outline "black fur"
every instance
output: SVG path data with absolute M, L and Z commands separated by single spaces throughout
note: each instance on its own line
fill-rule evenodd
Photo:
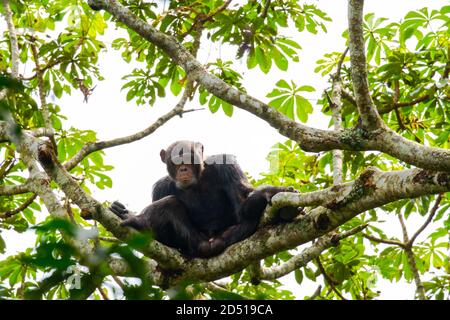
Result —
M 280 187 L 265 187 L 254 190 L 232 155 L 216 155 L 205 159 L 203 169 L 196 171 L 197 183 L 187 188 L 178 188 L 172 174 L 162 178 L 154 184 L 152 197 L 153 203 L 144 209 L 140 215 L 130 216 L 124 206 L 117 202 L 113 203 L 110 209 L 124 220 L 123 225 L 133 227 L 139 230 L 152 230 L 157 240 L 169 246 L 179 249 L 183 254 L 193 257 L 209 257 L 219 254 L 229 246 L 248 237 L 255 232 L 262 214 L 273 195 L 279 192 L 288 191 L 293 191 L 292 188 Z M 168 161 L 168 172 L 171 172 L 171 165 Z

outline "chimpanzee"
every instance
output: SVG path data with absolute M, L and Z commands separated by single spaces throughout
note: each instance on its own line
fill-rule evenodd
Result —
M 248 237 L 255 232 L 263 212 L 273 195 L 280 192 L 295 191 L 290 187 L 276 187 L 272 186 L 256 189 L 252 187 L 233 156 L 228 154 L 221 154 L 208 157 L 204 159 L 203 152 L 204 148 L 201 143 L 189 141 L 177 141 L 164 150 L 160 152 L 161 159 L 167 166 L 168 175 L 162 178 L 154 185 L 152 197 L 154 202 L 148 206 L 138 216 L 131 215 L 125 207 L 119 202 L 114 202 L 110 208 L 113 212 L 123 219 L 122 225 L 132 227 L 138 230 L 152 230 L 157 240 L 164 244 L 178 249 L 184 254 L 191 257 L 209 257 L 219 254 L 229 246 Z

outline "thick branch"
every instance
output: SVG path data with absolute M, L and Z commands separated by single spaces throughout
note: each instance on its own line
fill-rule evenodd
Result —
M 69 199 L 70 199 L 85 212 L 89 212 L 92 217 L 99 222 L 108 230 L 114 234 L 118 239 L 125 241 L 138 232 L 130 228 L 124 228 L 120 226 L 121 220 L 113 213 L 103 207 L 100 203 L 85 192 L 62 165 L 58 161 L 50 145 L 46 143 L 36 142 L 39 146 L 37 151 L 39 160 L 46 172 L 59 186 Z M 143 254 L 156 260 L 164 267 L 172 269 L 180 268 L 185 262 L 183 257 L 175 250 L 165 246 L 156 241 L 152 241 L 149 245 L 141 250 Z M 30 136 L 29 139 L 35 139 Z
M 224 254 L 210 259 L 195 259 L 187 261 L 174 250 L 154 241 L 140 251 L 159 262 L 161 267 L 181 270 L 168 281 L 173 284 L 184 279 L 195 279 L 199 281 L 211 281 L 238 272 L 253 262 L 261 259 L 280 251 L 290 249 L 319 237 L 337 227 L 362 212 L 402 198 L 412 198 L 427 194 L 439 193 L 450 190 L 450 174 L 439 172 L 429 172 L 417 169 L 385 173 L 371 168 L 364 172 L 357 181 L 328 189 L 328 193 L 335 194 L 335 200 L 329 201 L 325 206 L 314 209 L 308 214 L 293 222 L 273 227 L 265 227 L 249 238 L 227 249 Z M 83 191 L 63 166 L 58 163 L 48 144 L 40 144 L 39 151 L 39 159 L 48 174 L 61 188 L 67 196 L 83 210 L 87 211 L 118 238 L 126 241 L 135 231 L 120 226 L 120 219 Z M 306 199 L 311 203 L 320 203 L 316 192 L 312 197 L 293 193 L 291 197 L 299 204 L 304 204 Z M 322 196 L 328 200 L 331 196 L 325 191 Z M 274 206 L 281 206 L 274 197 Z M 32 140 L 37 138 L 28 137 Z
M 450 172 L 450 151 L 446 149 L 424 146 L 416 142 L 404 138 L 391 129 L 386 128 L 376 135 L 376 139 L 373 141 L 374 149 L 381 151 L 390 155 L 407 163 L 412 164 L 418 167 L 433 170 L 441 170 Z
M 442 190 L 450 190 L 450 175 L 446 173 L 434 173 L 416 169 L 412 170 L 389 172 L 383 172 L 373 169 L 369 169 L 356 181 L 351 184 L 353 188 L 342 188 L 342 194 L 324 207 L 315 208 L 308 214 L 293 222 L 273 227 L 265 227 L 259 230 L 254 235 L 227 249 L 224 254 L 207 260 L 195 259 L 187 263 L 184 267 L 185 272 L 171 280 L 176 282 L 186 278 L 204 281 L 211 281 L 238 272 L 254 261 L 259 260 L 280 251 L 294 248 L 329 232 L 364 211 L 378 207 L 390 202 L 405 198 L 413 198 L 427 194 L 438 193 Z M 297 197 L 301 201 L 302 195 L 292 194 L 293 198 Z M 275 205 L 279 205 L 276 199 L 272 199 Z
M 382 127 L 384 125 L 371 98 L 368 82 L 366 63 L 365 47 L 363 33 L 363 10 L 364 0 L 349 0 L 348 5 L 349 40 L 351 68 L 351 75 L 356 102 L 364 129 L 373 130 Z

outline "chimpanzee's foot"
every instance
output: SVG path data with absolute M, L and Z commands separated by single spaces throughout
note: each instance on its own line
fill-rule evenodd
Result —
M 305 214 L 304 213 L 304 208 L 302 207 L 292 206 L 288 206 L 282 208 L 278 210 L 277 215 L 279 219 L 279 220 L 288 222 L 294 220 L 297 216 Z
M 268 204 L 271 204 L 272 197 L 278 193 L 283 192 L 291 192 L 298 193 L 297 189 L 296 191 L 292 186 L 287 187 L 281 186 L 265 186 L 258 189 L 264 194 Z

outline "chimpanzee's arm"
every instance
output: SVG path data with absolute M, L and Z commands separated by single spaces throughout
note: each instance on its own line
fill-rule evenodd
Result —
M 249 193 L 253 191 L 253 188 L 236 160 L 235 156 L 228 154 L 219 154 L 208 157 L 206 160 L 208 168 L 209 176 L 220 184 L 232 208 L 232 213 L 237 223 L 240 219 L 239 215 L 239 211 L 243 202 L 247 199 Z
M 125 218 L 121 225 L 132 227 L 141 231 L 152 231 L 156 239 L 164 244 L 181 250 L 182 253 L 192 257 L 205 256 L 210 256 L 214 254 L 213 248 L 206 248 L 204 244 L 208 242 L 207 237 L 197 230 L 188 217 L 186 210 L 182 203 L 174 196 L 168 196 L 153 202 L 148 206 L 138 215 L 131 215 L 123 216 L 124 209 L 126 211 L 125 207 L 119 203 L 116 202 L 109 208 L 120 217 Z M 119 207 L 122 212 L 117 212 Z

